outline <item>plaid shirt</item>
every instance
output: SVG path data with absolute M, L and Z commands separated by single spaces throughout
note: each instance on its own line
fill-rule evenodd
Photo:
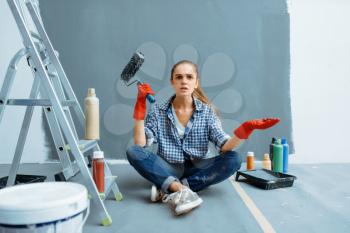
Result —
M 208 145 L 209 141 L 213 142 L 219 148 L 231 137 L 223 131 L 220 121 L 210 106 L 202 102 L 198 99 L 194 97 L 195 110 L 191 118 L 186 127 L 183 139 L 180 138 L 175 125 L 175 120 L 171 108 L 172 99 L 176 96 L 174 96 L 169 99 L 161 103 L 156 103 L 146 117 L 145 122 L 145 130 L 147 142 L 146 146 L 150 146 L 153 143 L 158 143 L 158 154 L 170 163 L 183 163 L 186 155 L 192 159 L 196 159 L 205 157 L 208 151 Z

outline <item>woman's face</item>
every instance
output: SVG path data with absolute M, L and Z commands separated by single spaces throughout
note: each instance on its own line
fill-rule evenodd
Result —
M 194 66 L 190 64 L 186 63 L 185 63 L 178 65 L 174 70 L 171 82 L 176 94 L 176 96 L 191 96 L 194 90 L 194 89 L 198 87 L 198 82 L 196 70 Z

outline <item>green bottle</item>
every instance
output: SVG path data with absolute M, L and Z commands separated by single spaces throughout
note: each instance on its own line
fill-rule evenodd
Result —
M 277 139 L 273 145 L 273 171 L 276 172 L 283 172 L 283 145 L 281 143 L 281 139 Z

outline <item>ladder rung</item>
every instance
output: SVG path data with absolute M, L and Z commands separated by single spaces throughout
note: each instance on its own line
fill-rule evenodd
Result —
M 9 105 L 30 106 L 52 106 L 52 105 L 48 99 L 8 99 L 6 104 Z M 75 106 L 77 103 L 73 100 L 66 100 L 62 101 L 62 106 Z M 0 99 L 0 105 L 3 104 L 3 100 Z
M 56 71 L 56 73 L 52 72 L 48 72 L 48 75 L 51 77 L 57 77 L 58 75 Z
M 62 101 L 62 106 L 75 106 L 78 104 L 73 100 L 66 100 Z
M 79 171 L 79 168 L 76 161 L 75 161 L 71 163 L 71 166 L 66 168 L 62 170 L 62 174 L 63 173 L 66 180 L 68 180 L 72 177 L 76 175 Z
M 83 153 L 93 148 L 97 145 L 97 141 L 95 140 L 80 140 L 79 143 L 79 147 L 83 148 L 81 149 L 82 153 Z
M 38 41 L 42 41 L 41 36 L 35 32 L 33 32 L 31 31 L 30 33 L 32 37 L 38 40 Z
M 95 140 L 79 140 L 78 144 L 79 146 L 80 151 L 83 153 L 84 153 L 89 150 L 93 148 L 97 145 L 97 141 Z M 66 144 L 68 145 L 65 145 L 64 149 L 68 150 L 72 149 L 70 147 L 70 145 Z
M 51 106 L 50 101 L 46 99 L 8 99 L 7 101 L 7 105 L 13 105 L 30 106 Z

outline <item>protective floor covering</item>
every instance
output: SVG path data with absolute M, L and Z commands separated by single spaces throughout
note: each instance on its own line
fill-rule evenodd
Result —
M 150 203 L 150 190 L 151 184 L 138 175 L 129 165 L 120 165 L 117 167 L 113 167 L 113 174 L 119 175 L 118 184 L 120 189 L 125 197 L 124 200 L 118 203 L 111 201 L 107 201 L 107 208 L 111 213 L 113 220 L 112 230 L 107 228 L 98 229 L 99 232 L 169 232 L 224 232 L 260 232 L 257 224 L 236 193 L 228 181 L 210 188 L 204 191 L 199 193 L 204 201 L 201 206 L 188 214 L 180 217 L 175 216 L 169 205 L 161 203 Z M 96 229 L 94 224 L 98 222 L 97 216 L 90 215 L 89 222 L 93 224 L 86 227 L 87 232 L 95 232 Z
M 119 202 L 111 200 L 106 201 L 106 206 L 113 219 L 113 224 L 109 227 L 99 227 L 99 219 L 93 206 L 87 223 L 84 228 L 84 233 L 97 232 L 126 232 L 185 232 L 207 232 L 264 232 L 230 182 L 226 181 L 199 193 L 204 201 L 199 208 L 184 216 L 176 217 L 168 205 L 160 203 L 153 203 L 149 202 L 150 183 L 142 178 L 128 165 L 111 165 L 113 175 L 118 175 L 118 185 L 124 196 L 123 201 Z M 261 190 L 244 183 L 239 184 L 255 204 L 273 228 L 273 232 L 293 233 L 300 232 L 310 233 L 315 232 L 350 232 L 350 172 L 349 174 L 350 164 L 326 164 L 322 165 L 293 165 L 290 169 L 290 174 L 296 175 L 298 179 L 291 188 L 271 190 Z M 48 180 L 53 180 L 53 176 L 59 169 L 58 164 L 26 164 L 21 166 L 20 173 L 29 174 L 43 174 L 48 175 Z M 9 165 L 0 165 L 0 176 L 7 175 Z
M 258 208 L 263 211 L 264 215 L 277 232 L 281 232 L 330 233 L 345 233 L 350 232 L 350 164 L 318 164 L 314 165 L 295 165 L 291 167 L 289 173 L 298 177 L 293 186 L 294 187 L 267 191 L 258 189 L 246 184 L 241 184 L 244 189 L 247 193 L 254 201 Z

